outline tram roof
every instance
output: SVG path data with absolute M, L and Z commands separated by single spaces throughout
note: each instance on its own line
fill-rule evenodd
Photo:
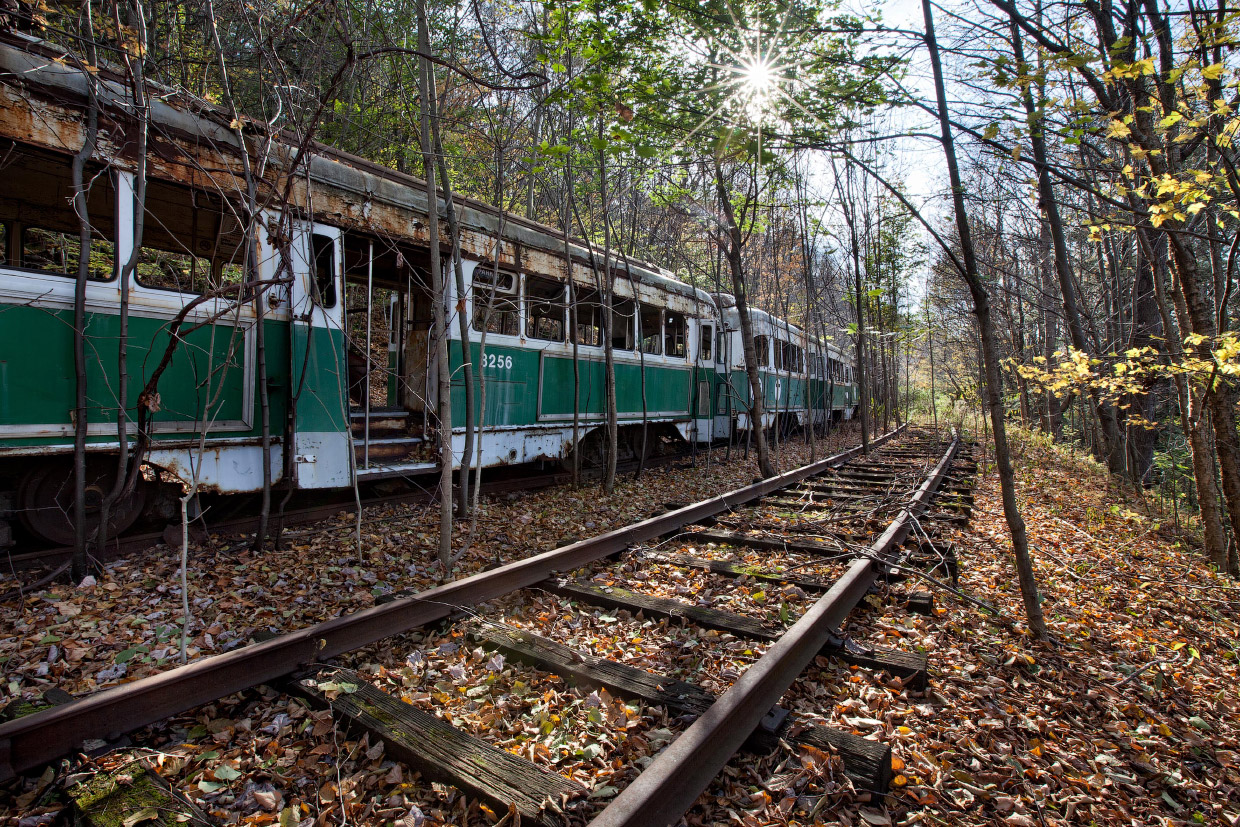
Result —
M 429 214 L 425 179 L 386 167 L 340 149 L 315 141 L 306 145 L 313 154 L 308 165 L 310 180 L 362 197 L 363 201 L 378 201 L 424 216 Z M 79 108 L 88 100 L 88 84 L 81 70 L 64 61 L 66 50 L 50 42 L 15 32 L 0 33 L 0 83 L 12 87 L 33 87 L 54 100 Z M 147 82 L 152 126 L 219 152 L 241 153 L 241 143 L 226 110 L 183 91 Z M 498 236 L 502 222 L 504 241 L 560 255 L 564 248 L 564 233 L 552 227 L 500 209 L 483 201 L 453 193 L 462 227 L 491 237 Z M 627 265 L 636 281 L 713 306 L 711 294 L 676 279 L 674 274 L 652 263 L 629 258 Z M 102 110 L 112 115 L 132 113 L 134 103 L 124 76 L 103 66 L 97 72 L 97 91 Z M 246 118 L 243 125 L 246 136 L 275 138 L 269 161 L 292 167 L 302 141 L 288 130 L 271 131 L 266 124 Z M 31 138 L 49 148 L 72 153 L 79 149 L 63 139 L 78 132 L 67 124 L 32 125 Z M 573 258 L 589 261 L 590 247 L 581 239 L 569 238 Z M 622 271 L 627 267 L 623 258 L 612 254 L 612 267 Z

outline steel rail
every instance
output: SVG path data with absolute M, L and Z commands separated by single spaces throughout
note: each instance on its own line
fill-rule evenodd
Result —
M 557 572 L 582 567 L 636 543 L 644 542 L 737 507 L 849 461 L 862 453 L 859 446 L 766 480 L 613 531 L 424 591 L 415 595 L 327 621 L 227 653 L 213 656 L 0 725 L 0 782 L 78 751 L 83 740 L 111 739 L 217 699 L 285 676 L 313 661 L 333 657 L 444 618 L 461 609 L 534 585 Z M 870 442 L 876 447 L 905 430 L 905 425 Z
M 868 555 L 855 561 L 821 598 L 763 654 L 719 699 L 664 751 L 590 823 L 590 827 L 659 827 L 676 822 L 691 806 L 773 706 L 822 649 L 876 579 L 876 562 L 886 558 L 908 535 L 913 520 L 925 511 L 961 444 L 953 428 L 953 438 L 946 452 L 900 513 L 873 544 Z

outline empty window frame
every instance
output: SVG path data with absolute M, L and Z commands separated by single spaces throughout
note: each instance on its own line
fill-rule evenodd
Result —
M 642 344 L 642 351 L 647 354 L 658 355 L 662 353 L 662 309 L 642 303 L 640 312 L 639 327 Z
M 526 335 L 531 338 L 547 341 L 561 342 L 565 340 L 565 331 L 566 289 L 564 284 L 553 280 L 535 276 L 527 276 L 525 280 L 526 324 Z
M 80 248 L 80 222 L 73 205 L 74 191 L 68 161 L 63 157 L 40 152 L 13 150 L 5 158 L 4 187 L 0 189 L 0 224 L 4 227 L 0 261 L 9 265 L 72 278 L 77 277 Z M 90 165 L 85 171 L 84 181 L 91 238 L 88 262 L 88 280 L 109 281 L 115 278 L 115 214 L 116 192 L 111 172 Z
M 501 335 L 519 335 L 519 309 L 516 277 L 512 273 L 500 271 L 497 276 L 490 267 L 478 267 L 473 273 L 473 327 L 475 331 Z
M 766 335 L 756 335 L 754 338 L 754 345 L 756 354 L 756 358 L 758 367 L 770 367 L 770 337 Z
M 575 322 L 574 336 L 577 343 L 582 346 L 593 347 L 603 347 L 603 306 L 598 291 L 574 286 L 574 303 L 571 309 Z
M 775 370 L 792 373 L 799 373 L 803 371 L 803 349 L 793 343 L 781 340 L 775 340 Z
M 311 234 L 311 246 L 313 258 L 313 297 L 316 304 L 324 308 L 334 308 L 337 302 L 335 240 L 328 235 Z
M 687 358 L 688 354 L 688 327 L 685 315 L 667 309 L 664 314 L 664 354 L 670 357 Z
M 714 338 L 714 329 L 712 325 L 704 324 L 700 326 L 700 346 L 699 361 L 709 363 L 712 357 Z
M 77 278 L 79 265 L 80 237 L 76 234 L 64 233 L 33 226 L 22 227 L 21 267 Z M 87 280 L 104 282 L 112 280 L 114 275 L 115 247 L 111 241 L 91 236 Z
M 142 245 L 134 278 L 142 286 L 193 294 L 200 294 L 242 284 L 245 280 L 246 235 L 238 214 L 229 203 L 217 195 L 156 181 L 148 182 Z M 335 299 L 334 280 L 331 287 L 333 306 Z
M 624 299 L 612 299 L 612 346 L 614 350 L 623 350 L 630 351 L 634 349 L 634 331 L 636 316 L 635 304 L 632 300 Z

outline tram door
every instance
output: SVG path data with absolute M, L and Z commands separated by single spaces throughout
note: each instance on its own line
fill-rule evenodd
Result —
M 715 358 L 717 377 L 714 421 L 712 431 L 715 437 L 725 437 L 729 435 L 737 406 L 737 402 L 731 391 L 731 370 L 732 334 L 722 325 L 717 335 Z
M 291 392 L 297 400 L 293 439 L 295 483 L 301 488 L 342 487 L 351 482 L 350 449 L 346 392 L 342 378 L 346 373 L 343 329 L 342 262 L 341 233 L 338 228 L 311 222 L 297 223 L 292 245 L 294 277 L 291 288 Z
M 401 432 L 410 435 L 424 430 L 423 414 L 435 407 L 429 402 L 434 391 L 433 377 L 428 374 L 431 307 L 423 253 L 385 239 L 347 232 L 344 237 L 346 309 L 346 343 L 349 377 L 349 401 L 354 415 L 369 410 L 373 417 L 392 424 L 394 416 L 406 419 Z

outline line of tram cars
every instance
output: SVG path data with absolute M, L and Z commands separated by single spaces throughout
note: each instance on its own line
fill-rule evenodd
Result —
M 320 145 L 293 186 L 292 284 L 269 295 L 263 324 L 272 445 L 262 457 L 255 303 L 211 298 L 192 309 L 154 402 L 150 479 L 197 479 L 202 491 L 222 494 L 260 491 L 264 460 L 274 480 L 301 489 L 325 489 L 435 470 L 435 375 L 432 344 L 426 197 L 422 181 Z M 79 223 L 71 206 L 70 156 L 80 148 L 86 87 L 77 71 L 39 54 L 39 44 L 0 42 L 0 139 L 8 144 L 0 204 L 0 545 L 13 544 L 12 516 L 33 536 L 61 544 L 71 542 L 74 373 L 72 324 Z M 575 449 L 590 457 L 601 451 L 604 418 L 602 316 L 588 250 L 573 245 L 580 445 L 572 441 L 574 367 L 563 238 L 553 230 L 469 199 L 457 199 L 467 296 L 461 302 L 449 277 L 449 306 L 469 315 L 469 352 L 483 374 L 481 460 L 484 467 L 566 458 Z M 143 240 L 138 267 L 129 280 L 128 411 L 169 344 L 169 323 L 202 293 L 241 281 L 244 240 L 237 213 L 241 145 L 226 118 L 155 96 Z M 707 294 L 648 264 L 617 261 L 613 313 L 617 404 L 626 450 L 636 450 L 644 411 L 653 439 L 710 442 L 750 428 L 738 313 L 730 296 Z M 92 239 L 87 300 L 89 509 L 93 515 L 115 472 L 121 263 L 131 256 L 135 210 L 132 132 L 124 128 L 125 85 L 110 88 L 119 103 L 87 169 Z M 837 350 L 810 341 L 794 325 L 752 310 L 768 412 L 764 427 L 851 417 L 857 398 L 850 368 Z M 113 508 L 112 531 L 122 531 L 147 511 L 168 513 L 170 486 L 145 485 Z M 455 462 L 460 465 L 464 446 L 463 356 L 457 318 L 449 323 Z M 281 264 L 277 246 L 258 222 L 259 276 L 272 279 Z M 268 162 L 270 192 L 283 192 L 292 154 L 279 145 Z M 388 365 L 368 373 L 367 331 L 375 353 L 387 341 Z

